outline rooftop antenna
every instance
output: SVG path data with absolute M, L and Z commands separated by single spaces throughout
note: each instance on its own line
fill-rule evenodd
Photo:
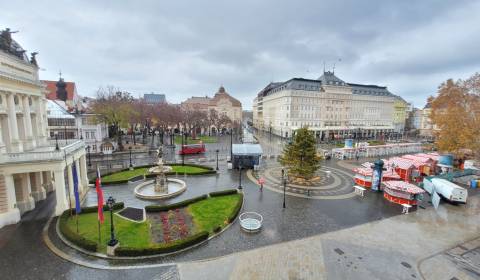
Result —
M 323 71 L 325 74 L 325 61 L 323 61 Z
M 62 77 L 62 73 L 60 69 L 59 71 L 59 77 L 61 80 Z

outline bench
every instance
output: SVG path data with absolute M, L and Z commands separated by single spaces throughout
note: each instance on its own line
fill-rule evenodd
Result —
M 406 204 L 400 204 L 403 206 L 402 213 L 403 214 L 407 214 L 409 213 L 409 209 L 413 206 L 412 205 Z
M 354 185 L 355 193 L 356 194 L 363 197 L 364 195 L 364 193 L 366 189 L 360 186 L 356 185 Z

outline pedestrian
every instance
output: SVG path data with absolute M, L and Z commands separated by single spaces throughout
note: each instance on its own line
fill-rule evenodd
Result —
M 260 186 L 260 192 L 263 192 L 263 185 L 265 182 L 264 178 L 260 178 L 259 177 L 258 182 Z

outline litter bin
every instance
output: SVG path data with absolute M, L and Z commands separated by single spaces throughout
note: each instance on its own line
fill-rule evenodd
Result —
M 477 188 L 477 180 L 473 180 L 473 178 L 470 182 L 470 187 L 473 188 Z

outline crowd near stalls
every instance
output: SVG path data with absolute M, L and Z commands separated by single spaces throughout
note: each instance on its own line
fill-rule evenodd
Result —
M 394 203 L 400 204 L 406 207 L 417 205 L 417 202 L 423 199 L 424 193 L 428 192 L 432 197 L 436 193 L 444 198 L 453 202 L 458 202 L 465 203 L 468 192 L 463 188 L 454 183 L 457 183 L 473 187 L 477 187 L 480 178 L 477 174 L 477 170 L 472 169 L 457 171 L 453 172 L 453 156 L 449 155 L 440 155 L 437 153 L 417 153 L 393 157 L 377 161 L 375 163 L 365 162 L 360 167 L 352 169 L 355 174 L 354 181 L 356 185 L 365 188 L 370 188 L 383 191 L 384 198 Z M 377 188 L 371 186 L 378 184 Z M 380 181 L 375 177 L 381 177 Z

